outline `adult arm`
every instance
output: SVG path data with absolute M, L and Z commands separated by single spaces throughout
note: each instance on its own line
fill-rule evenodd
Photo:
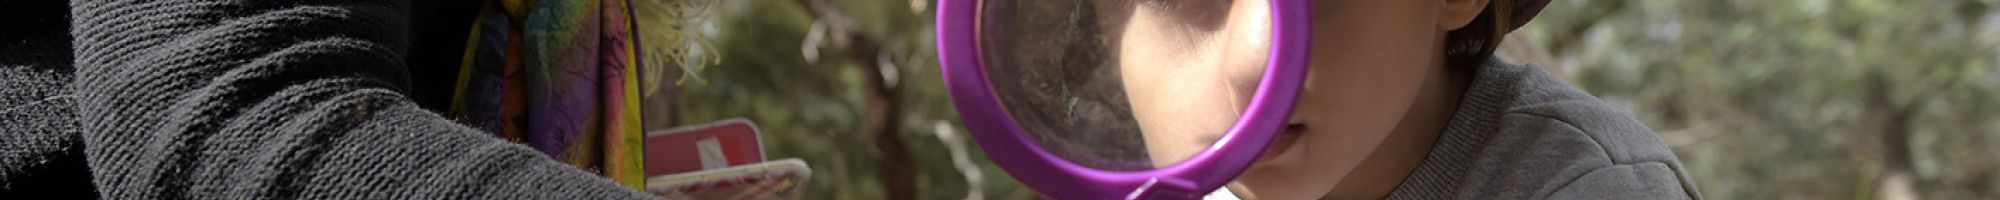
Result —
M 76 74 L 74 81 L 75 108 L 91 173 L 100 195 L 108 199 L 203 198 L 230 199 L 374 199 L 397 198 L 430 199 L 641 199 L 650 197 L 581 170 L 557 162 L 526 147 L 504 141 L 422 109 L 403 96 L 410 78 L 403 63 L 409 43 L 405 38 L 409 2 L 398 0 L 165 0 L 161 1 L 79 0 L 71 2 Z

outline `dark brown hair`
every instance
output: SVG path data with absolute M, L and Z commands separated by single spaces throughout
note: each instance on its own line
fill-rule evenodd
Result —
M 1462 69 L 1475 69 L 1487 63 L 1507 33 L 1513 30 L 1515 20 L 1511 18 L 1515 5 L 1513 0 L 1490 0 L 1479 16 L 1465 26 L 1447 33 L 1445 44 L 1445 61 L 1447 67 Z

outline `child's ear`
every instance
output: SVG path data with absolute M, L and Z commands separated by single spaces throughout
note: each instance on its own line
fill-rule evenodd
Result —
M 1465 27 L 1472 21 L 1482 14 L 1490 0 L 1438 0 L 1440 3 L 1437 12 L 1437 25 L 1441 30 L 1448 31 L 1456 30 Z

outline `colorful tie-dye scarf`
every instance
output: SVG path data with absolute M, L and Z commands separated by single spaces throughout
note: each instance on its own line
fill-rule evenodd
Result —
M 519 141 L 560 160 L 582 168 L 597 170 L 623 184 L 637 188 L 643 185 L 641 146 L 643 136 L 639 110 L 639 67 L 634 61 L 630 8 L 625 0 L 497 0 L 482 11 L 471 33 L 450 113 L 472 125 L 513 141 Z

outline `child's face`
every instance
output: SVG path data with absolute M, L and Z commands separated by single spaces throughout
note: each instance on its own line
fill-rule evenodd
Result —
M 1445 9 L 1446 5 L 1466 0 L 1323 0 L 1314 2 L 1311 68 L 1303 94 L 1290 121 L 1294 125 L 1272 145 L 1256 164 L 1230 185 L 1238 195 L 1263 199 L 1305 199 L 1326 195 L 1382 143 L 1387 136 L 1403 122 L 1427 76 L 1441 68 L 1443 35 L 1463 23 L 1442 23 L 1464 9 Z M 1120 70 L 1134 112 L 1156 166 L 1175 164 L 1209 146 L 1233 124 L 1255 91 L 1268 54 L 1270 14 L 1265 0 L 1193 0 L 1144 2 L 1132 6 L 1123 26 L 1108 31 L 1122 30 L 1118 49 Z

